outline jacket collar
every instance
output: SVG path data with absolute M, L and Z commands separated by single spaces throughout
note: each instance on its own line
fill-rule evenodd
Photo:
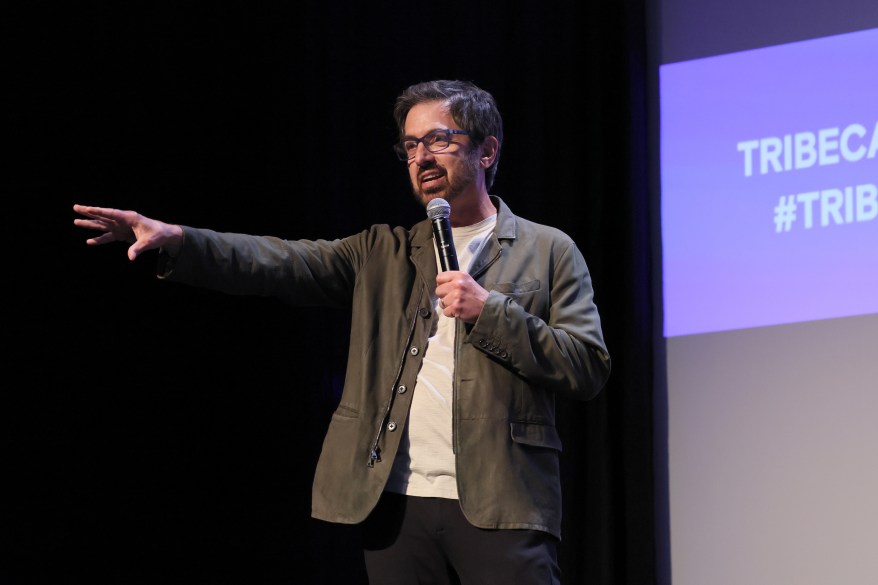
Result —
M 495 229 L 495 234 L 498 239 L 515 239 L 517 230 L 516 217 L 502 199 L 496 196 L 492 195 L 490 197 L 492 202 L 498 211 L 497 222 Z
M 494 233 L 497 239 L 515 239 L 517 227 L 516 222 L 516 217 L 502 199 L 497 196 L 492 195 L 489 197 L 497 210 L 497 221 Z M 433 244 L 432 239 L 432 227 L 428 219 L 415 224 L 412 228 L 410 241 L 413 248 L 424 247 L 428 247 L 432 248 Z
M 484 266 L 492 262 L 500 252 L 500 240 L 512 240 L 516 238 L 517 224 L 517 218 L 501 198 L 491 195 L 491 201 L 497 209 L 497 221 L 494 232 L 495 238 L 490 239 L 474 264 L 471 268 L 473 276 L 478 274 Z M 413 226 L 410 232 L 411 257 L 427 279 L 432 282 L 438 272 L 435 257 L 435 251 L 432 238 L 432 228 L 430 220 L 426 219 Z

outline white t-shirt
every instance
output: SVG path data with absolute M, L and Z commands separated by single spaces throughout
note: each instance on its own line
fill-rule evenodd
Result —
M 425 497 L 458 498 L 455 461 L 452 444 L 452 425 L 455 319 L 446 317 L 438 310 L 438 298 L 434 303 L 434 309 L 438 314 L 437 326 L 431 333 L 415 387 L 408 422 L 386 487 L 387 491 Z M 452 229 L 452 236 L 459 265 L 462 271 L 467 271 L 472 261 L 492 232 L 496 223 L 496 214 L 476 224 Z

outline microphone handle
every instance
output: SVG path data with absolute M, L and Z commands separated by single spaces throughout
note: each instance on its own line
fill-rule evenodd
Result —
M 453 241 L 450 224 L 448 218 L 438 217 L 432 220 L 435 243 L 437 250 L 442 271 L 455 270 L 459 270 L 459 267 Z

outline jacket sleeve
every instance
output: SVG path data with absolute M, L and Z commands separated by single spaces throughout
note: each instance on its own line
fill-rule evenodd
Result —
M 178 256 L 174 259 L 162 254 L 159 261 L 158 278 L 237 295 L 273 296 L 291 304 L 303 306 L 349 306 L 357 273 L 368 252 L 369 231 L 338 240 L 286 240 L 275 237 L 218 232 L 184 226 L 184 241 Z
M 611 361 L 603 337 L 599 314 L 595 304 L 591 278 L 584 258 L 574 243 L 568 240 L 566 247 L 552 258 L 545 284 L 547 290 L 537 293 L 548 297 L 533 305 L 540 307 L 541 316 L 528 312 L 515 296 L 492 290 L 480 316 L 466 337 L 469 342 L 494 358 L 503 361 L 507 367 L 536 387 L 547 388 L 575 399 L 587 400 L 597 395 L 608 379 L 611 367 Z

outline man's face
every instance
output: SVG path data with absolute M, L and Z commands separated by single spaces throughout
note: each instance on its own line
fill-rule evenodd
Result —
M 415 157 L 408 161 L 409 174 L 415 197 L 424 205 L 434 198 L 441 197 L 451 202 L 462 195 L 470 194 L 474 197 L 478 195 L 477 181 L 481 170 L 478 150 L 473 149 L 468 136 L 461 134 L 451 135 L 451 144 L 445 149 L 436 153 L 429 152 L 423 143 L 418 145 Z M 417 139 L 436 129 L 459 129 L 443 102 L 426 102 L 413 106 L 406 117 L 405 128 L 405 137 Z

